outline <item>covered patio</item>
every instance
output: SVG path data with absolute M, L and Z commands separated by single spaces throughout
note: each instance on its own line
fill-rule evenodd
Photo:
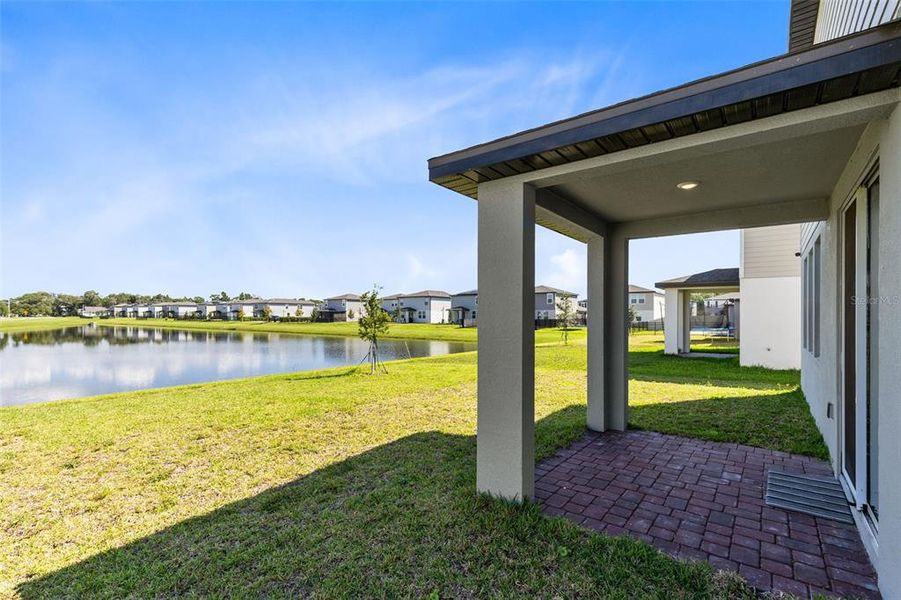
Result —
M 675 355 L 691 353 L 691 294 L 701 292 L 719 294 L 739 291 L 740 287 L 739 268 L 727 268 L 708 271 L 658 282 L 654 286 L 664 290 L 666 309 L 664 320 L 665 324 L 665 353 Z M 733 335 L 736 340 L 741 334 L 737 322 Z
M 541 498 L 550 509 L 565 510 L 566 483 L 560 476 L 582 465 L 583 458 L 608 460 L 591 487 L 596 493 L 570 490 L 590 506 L 598 497 L 614 504 L 599 519 L 569 510 L 577 518 L 592 518 L 608 527 L 621 527 L 607 517 L 627 493 L 641 491 L 624 487 L 615 500 L 615 480 L 635 464 L 647 469 L 670 449 L 647 451 L 632 443 L 638 434 L 623 434 L 629 421 L 627 330 L 629 243 L 633 239 L 830 220 L 832 196 L 844 173 L 864 168 L 871 156 L 858 156 L 858 143 L 866 131 L 885 131 L 881 157 L 883 194 L 896 200 L 900 156 L 892 140 L 898 118 L 901 23 L 895 22 L 798 52 L 431 159 L 429 167 L 431 181 L 478 201 L 478 287 L 480 295 L 478 373 L 477 489 L 481 492 L 516 500 Z M 593 433 L 570 460 L 543 464 L 536 473 L 534 454 L 534 284 L 536 223 L 586 243 L 588 264 L 587 427 Z M 752 483 L 769 463 L 750 449 L 723 450 L 697 442 L 675 452 L 674 459 L 699 470 L 697 485 L 706 467 L 717 471 L 717 487 L 697 493 L 724 497 L 743 488 L 730 482 L 738 462 L 759 470 Z M 899 537 L 881 537 L 879 564 L 901 563 L 901 505 L 884 497 L 880 513 L 882 531 L 899 532 Z M 754 562 L 735 561 L 731 553 L 740 543 L 733 528 L 725 559 L 744 565 L 747 576 L 774 586 L 773 572 L 757 577 Z M 664 464 L 654 481 L 631 483 L 645 490 L 640 510 L 654 504 L 653 485 L 669 468 Z M 901 576 L 880 567 L 880 584 L 901 592 Z M 899 444 L 880 436 L 881 450 L 898 456 Z M 688 517 L 680 520 L 687 534 L 703 535 Z M 666 491 L 669 502 L 685 503 L 674 486 Z M 794 574 L 786 578 L 826 589 L 833 584 L 797 579 Z M 819 526 L 798 518 L 799 528 Z M 793 462 L 790 466 L 814 469 L 813 465 Z M 568 483 L 586 486 L 578 475 Z M 774 517 L 777 529 L 787 522 Z
M 738 572 L 759 590 L 778 590 L 806 598 L 817 594 L 872 598 L 879 597 L 875 574 L 855 526 L 834 520 L 767 506 L 764 499 L 768 469 L 824 476 L 832 475 L 831 465 L 818 459 L 736 444 L 722 443 L 642 431 L 587 433 L 582 439 L 537 465 L 535 497 L 547 515 L 562 516 L 580 525 L 612 535 L 627 535 L 641 539 L 670 555 L 687 561 L 707 560 L 714 568 Z

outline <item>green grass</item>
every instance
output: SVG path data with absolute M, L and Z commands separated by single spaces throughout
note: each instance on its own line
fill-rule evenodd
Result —
M 34 318 L 8 318 L 0 319 L 0 332 L 24 332 L 48 330 L 81 325 L 89 323 L 92 320 L 79 317 L 38 317 Z
M 254 321 L 201 321 L 166 319 L 145 319 L 115 318 L 98 320 L 98 325 L 121 326 L 137 326 L 224 331 L 270 332 L 351 337 L 356 337 L 358 333 L 358 324 L 354 322 L 314 323 L 289 323 Z M 477 328 L 471 327 L 464 328 L 451 324 L 412 324 L 391 324 L 385 338 L 398 339 L 423 339 L 443 341 L 475 342 L 477 338 Z M 562 333 L 558 328 L 536 330 L 536 344 L 559 343 L 562 338 Z M 570 342 L 576 342 L 585 339 L 585 328 L 574 328 L 569 331 Z
M 217 597 L 376 596 L 486 597 L 751 598 L 753 593 L 737 579 L 713 575 L 707 565 L 677 563 L 634 539 L 608 537 L 583 530 L 564 520 L 543 518 L 535 505 L 518 506 L 474 495 L 476 354 L 462 354 L 390 363 L 388 375 L 372 377 L 350 368 L 204 384 L 0 409 L 0 593 L 28 598 L 208 595 Z M 683 359 L 663 356 L 658 341 L 636 337 L 630 359 L 637 367 L 630 383 L 631 426 L 825 456 L 826 451 L 797 389 L 798 373 L 741 369 L 734 359 Z M 540 346 L 536 352 L 537 459 L 571 442 L 585 431 L 585 346 Z

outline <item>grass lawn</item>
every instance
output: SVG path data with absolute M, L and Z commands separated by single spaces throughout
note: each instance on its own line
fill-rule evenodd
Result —
M 0 319 L 0 332 L 9 332 L 13 333 L 30 331 L 49 330 L 67 327 L 87 324 L 91 320 L 79 317 L 38 317 L 34 318 L 8 318 Z
M 390 374 L 372 377 L 351 368 L 196 385 L 0 409 L 0 593 L 24 597 L 167 597 L 175 595 L 322 597 L 372 596 L 752 598 L 753 592 L 733 577 L 714 576 L 706 564 L 682 564 L 633 539 L 608 537 L 581 529 L 564 520 L 543 518 L 535 505 L 518 506 L 475 495 L 475 353 L 389 363 Z M 739 368 L 736 359 L 684 359 L 662 356 L 659 342 L 641 338 L 633 345 L 630 426 L 746 443 L 824 457 L 826 451 L 797 389 L 798 373 Z M 536 401 L 538 459 L 575 440 L 584 430 L 586 347 L 577 344 L 537 348 Z

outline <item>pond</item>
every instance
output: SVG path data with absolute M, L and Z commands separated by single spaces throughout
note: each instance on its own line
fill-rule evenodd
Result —
M 0 333 L 0 406 L 7 406 L 133 390 L 359 364 L 368 351 L 368 343 L 354 337 L 313 336 L 271 333 L 217 332 L 139 327 L 113 327 L 87 325 L 47 331 Z M 382 340 L 380 344 L 380 358 L 387 360 L 433 356 L 475 350 L 476 343 L 415 340 Z

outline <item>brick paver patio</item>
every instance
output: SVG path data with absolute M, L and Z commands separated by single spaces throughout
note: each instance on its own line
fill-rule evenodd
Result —
M 879 598 L 876 578 L 855 526 L 765 506 L 766 471 L 772 468 L 788 472 L 832 475 L 829 464 L 817 459 L 735 444 L 711 442 L 644 431 L 591 433 L 537 466 L 536 497 L 546 514 L 564 516 L 579 524 L 612 535 L 628 535 L 639 538 L 682 560 L 707 560 L 714 568 L 737 571 L 758 589 L 788 592 L 804 598 L 816 594 Z

